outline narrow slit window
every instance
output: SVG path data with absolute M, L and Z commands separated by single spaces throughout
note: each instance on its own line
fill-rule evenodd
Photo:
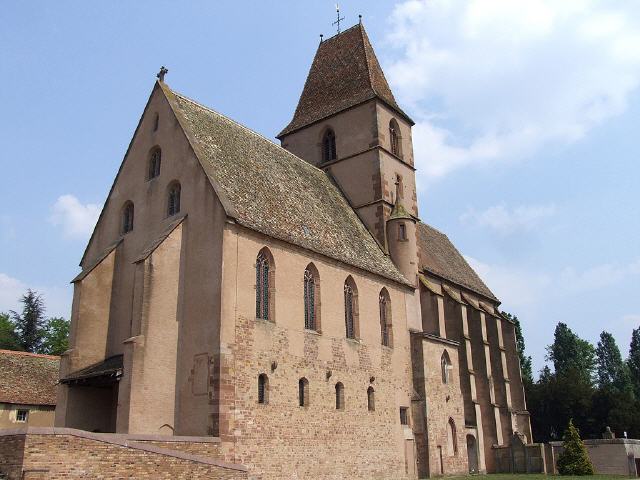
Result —
M 307 407 L 309 404 L 309 384 L 307 378 L 301 378 L 299 381 L 299 407 Z
M 148 179 L 150 180 L 159 176 L 160 172 L 161 164 L 161 157 L 162 157 L 160 148 L 155 148 L 151 153 L 149 159 Z
M 266 374 L 260 374 L 258 378 L 258 404 L 264 404 L 268 403 L 268 378 Z
M 305 329 L 312 330 L 317 330 L 316 321 L 316 288 L 315 275 L 308 266 L 304 273 L 304 293 L 305 325 Z
M 375 391 L 373 387 L 369 387 L 367 391 L 367 399 L 368 411 L 375 411 Z
M 180 184 L 176 182 L 177 183 L 172 184 L 169 189 L 167 205 L 167 215 L 171 216 L 175 215 L 180 212 L 181 193 L 181 189 Z
M 323 157 L 323 162 L 328 162 L 337 159 L 336 143 L 336 139 L 335 134 L 332 129 L 328 129 L 325 133 L 323 137 L 322 145 Z
M 343 410 L 344 408 L 344 385 L 340 382 L 338 382 L 335 386 L 335 397 L 336 409 L 339 410 Z
M 122 215 L 122 226 L 121 230 L 123 234 L 128 233 L 133 230 L 134 222 L 134 206 L 132 202 L 127 202 L 123 208 Z
M 348 280 L 344 285 L 345 320 L 346 337 L 350 339 L 356 339 L 355 322 L 355 316 L 356 312 L 355 303 L 355 292 L 352 284 Z
M 379 295 L 379 311 L 380 317 L 381 339 L 382 346 L 392 347 L 392 332 L 391 317 L 390 298 L 387 290 L 383 289 Z

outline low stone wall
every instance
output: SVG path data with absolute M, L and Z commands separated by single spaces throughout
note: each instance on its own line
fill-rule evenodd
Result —
M 635 477 L 640 475 L 636 468 L 636 459 L 640 459 L 640 440 L 634 439 L 617 438 L 613 439 L 602 439 L 584 440 L 585 446 L 597 474 L 623 475 L 628 476 Z M 550 442 L 546 452 L 548 468 L 550 474 L 557 474 L 557 469 L 556 465 L 559 455 L 563 451 L 562 442 Z
M 495 473 L 546 473 L 545 457 L 543 444 L 516 444 L 518 443 L 507 446 L 493 446 L 495 462 Z
M 0 472 L 6 475 L 9 480 L 42 480 L 96 479 L 102 478 L 119 479 L 192 480 L 197 479 L 230 480 L 246 480 L 248 476 L 246 467 L 226 463 L 215 457 L 221 454 L 220 442 L 216 439 L 195 441 L 189 437 L 171 437 L 171 441 L 163 440 L 159 437 L 141 437 L 112 434 L 100 434 L 65 428 L 24 428 L 0 431 Z M 187 450 L 206 452 L 206 456 L 195 455 Z

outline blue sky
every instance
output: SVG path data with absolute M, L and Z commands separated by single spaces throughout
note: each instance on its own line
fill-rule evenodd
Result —
M 445 232 L 503 302 L 503 308 L 520 316 L 536 368 L 540 368 L 556 322 L 563 321 L 583 337 L 595 342 L 603 328 L 614 333 L 625 355 L 632 328 L 640 327 L 640 218 L 638 126 L 640 122 L 640 8 L 635 2 L 474 0 L 413 0 L 397 2 L 348 1 L 341 4 L 346 27 L 356 22 L 359 12 L 398 100 L 415 119 L 414 138 L 422 219 Z M 4 114 L 0 119 L 0 159 L 4 180 L 0 197 L 0 311 L 16 308 L 19 295 L 29 286 L 44 293 L 50 314 L 69 317 L 72 290 L 67 282 L 76 275 L 84 246 L 139 118 L 160 65 L 168 65 L 167 84 L 271 138 L 290 120 L 321 34 L 332 35 L 335 16 L 333 1 L 295 1 L 271 2 L 14 2 L 5 4 L 0 19 L 0 95 Z

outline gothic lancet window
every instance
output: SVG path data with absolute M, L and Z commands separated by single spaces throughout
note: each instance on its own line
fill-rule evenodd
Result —
M 122 213 L 122 233 L 125 234 L 133 230 L 134 222 L 134 207 L 133 203 L 129 201 L 124 205 Z
M 446 384 L 450 383 L 451 379 L 451 375 L 452 365 L 447 351 L 445 350 L 441 358 L 441 364 L 442 384 Z
M 323 162 L 328 162 L 337 159 L 336 143 L 336 139 L 335 134 L 332 129 L 328 129 L 325 133 L 323 137 L 322 144 L 322 152 Z
M 263 249 L 259 254 L 256 260 L 256 318 L 264 320 L 271 320 L 270 312 L 272 307 L 270 304 L 271 286 L 270 284 L 273 273 L 271 271 L 272 263 L 268 250 Z
M 401 145 L 399 131 L 399 127 L 395 119 L 391 119 L 389 126 L 389 132 L 391 152 L 395 155 L 399 157 L 401 156 Z
M 392 346 L 392 330 L 391 317 L 390 298 L 387 290 L 383 288 L 379 295 L 379 309 L 380 317 L 381 339 L 381 344 L 388 347 Z
M 317 270 L 313 264 L 309 264 L 304 272 L 304 311 L 305 329 L 319 331 L 320 327 L 319 322 L 319 286 L 318 281 L 319 279 Z
M 169 191 L 167 199 L 167 216 L 171 216 L 176 214 L 180 212 L 180 206 L 181 188 L 179 182 L 173 182 L 169 188 Z
M 161 148 L 156 148 L 151 151 L 149 159 L 148 178 L 150 180 L 157 177 L 160 173 L 161 161 Z
M 357 291 L 355 283 L 351 277 L 348 277 L 344 285 L 345 322 L 346 333 L 346 337 L 352 339 L 356 339 L 358 334 L 358 316 L 357 295 Z
M 451 418 L 449 418 L 447 426 L 447 437 L 448 455 L 451 456 L 457 455 L 458 451 L 457 440 L 457 432 L 454 420 Z

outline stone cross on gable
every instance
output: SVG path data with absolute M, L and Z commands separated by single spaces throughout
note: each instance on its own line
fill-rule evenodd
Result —
M 157 79 L 158 78 L 160 82 L 164 82 L 164 78 L 167 73 L 168 73 L 168 69 L 164 66 L 163 65 L 157 75 Z

